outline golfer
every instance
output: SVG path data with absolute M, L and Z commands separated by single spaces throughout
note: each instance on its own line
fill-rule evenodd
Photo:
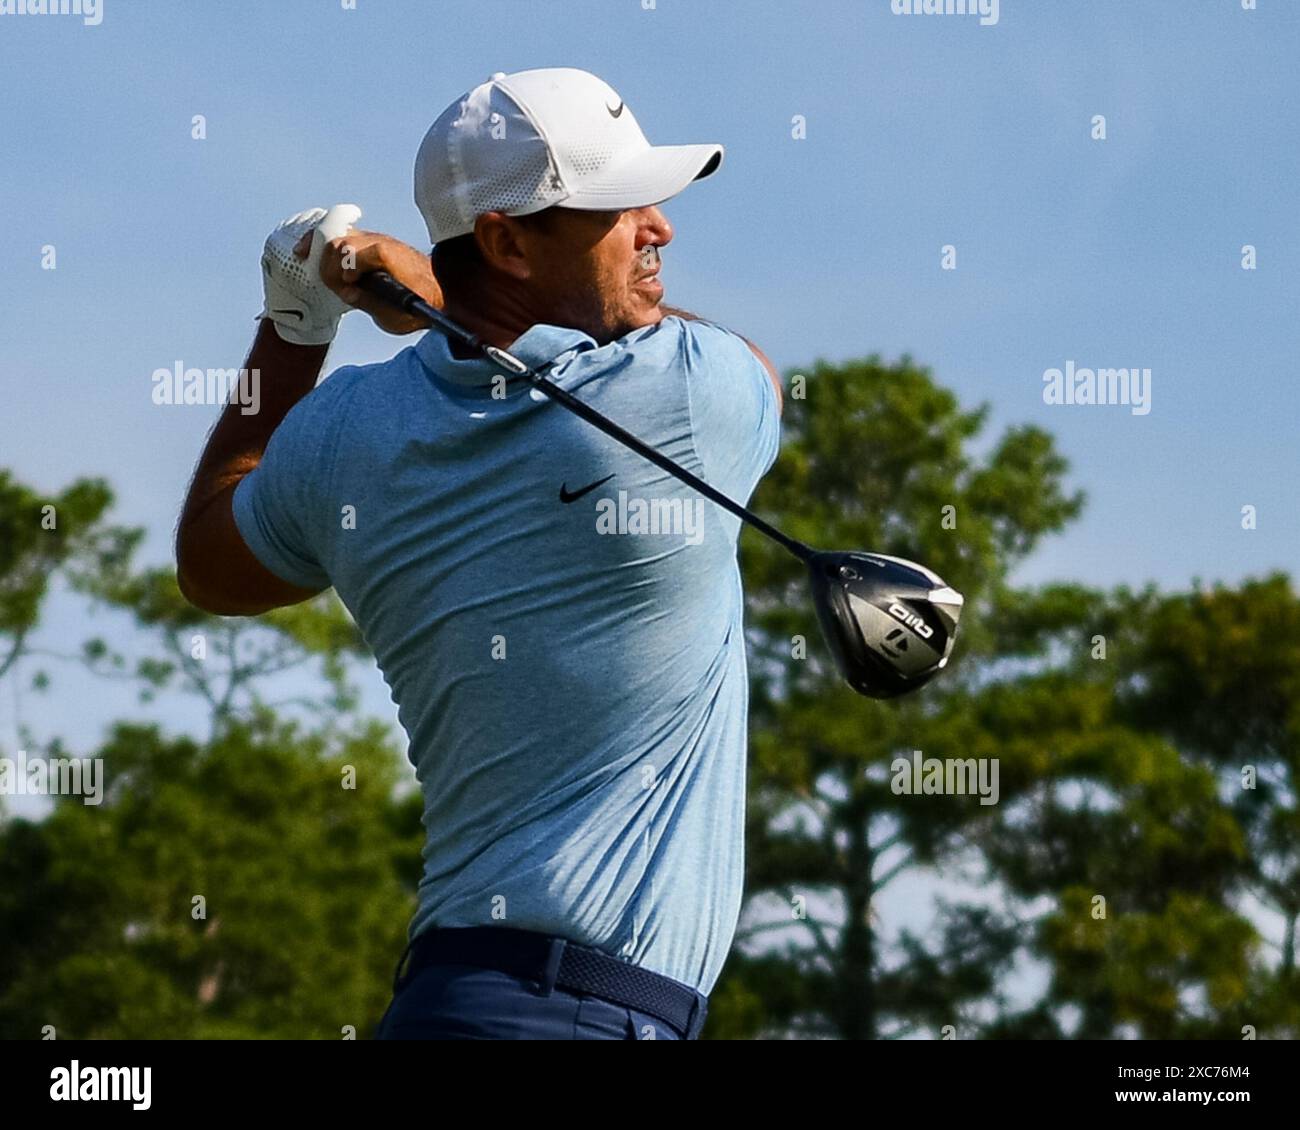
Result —
M 495 75 L 453 102 L 430 127 L 416 158 L 415 197 L 433 245 L 432 257 L 387 236 L 355 230 L 355 206 L 297 214 L 274 231 L 262 256 L 266 303 L 247 367 L 261 372 L 261 412 L 227 406 L 202 455 L 178 526 L 178 582 L 190 602 L 217 615 L 252 615 L 305 600 L 332 585 L 358 624 L 390 687 L 423 793 L 426 842 L 417 909 L 378 1036 L 396 1039 L 696 1039 L 735 931 L 742 897 L 748 694 L 735 518 L 489 362 L 357 287 L 363 274 L 383 269 L 488 343 L 502 347 L 732 497 L 745 501 L 778 454 L 780 378 L 759 349 L 729 330 L 663 304 L 661 257 L 674 232 L 660 205 L 721 165 L 721 145 L 650 146 L 623 98 L 593 74 L 559 67 Z M 343 312 L 364 308 L 386 331 L 423 335 L 386 363 L 342 367 L 316 385 Z

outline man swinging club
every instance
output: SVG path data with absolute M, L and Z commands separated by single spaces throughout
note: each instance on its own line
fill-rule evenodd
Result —
M 392 691 L 424 796 L 425 863 L 408 945 L 379 1034 L 383 1038 L 696 1039 L 738 921 L 743 874 L 747 690 L 736 516 L 709 504 L 700 530 L 597 523 L 612 502 L 693 515 L 697 496 L 673 476 L 558 407 L 475 352 L 433 331 L 383 364 L 341 367 L 315 387 L 343 312 L 360 307 L 393 334 L 419 333 L 428 322 L 393 309 L 357 284 L 363 275 L 383 270 L 487 343 L 503 348 L 742 504 L 777 456 L 781 399 L 779 376 L 758 348 L 726 329 L 664 305 L 660 254 L 674 233 L 659 205 L 721 165 L 721 145 L 650 146 L 624 100 L 597 76 L 558 67 L 493 76 L 448 106 L 427 133 L 416 160 L 415 195 L 434 247 L 432 258 L 390 237 L 351 229 L 361 212 L 350 205 L 298 214 L 275 230 L 262 257 L 267 306 L 246 366 L 262 371 L 262 412 L 249 416 L 228 408 L 206 445 L 184 506 L 177 540 L 178 580 L 188 600 L 217 615 L 252 615 L 307 599 L 332 585 L 362 630 Z

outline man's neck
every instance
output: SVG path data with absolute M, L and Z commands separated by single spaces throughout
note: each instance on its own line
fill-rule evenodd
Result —
M 512 343 L 536 322 L 528 313 L 500 295 L 495 295 L 496 301 L 491 302 L 471 300 L 467 302 L 448 299 L 443 309 L 447 317 L 486 343 L 508 350 Z M 456 339 L 452 339 L 452 356 L 464 359 L 477 357 L 478 353 Z

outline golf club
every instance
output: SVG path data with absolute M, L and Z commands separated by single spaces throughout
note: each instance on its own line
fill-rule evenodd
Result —
M 427 319 L 439 331 L 482 353 L 507 373 L 526 379 L 533 387 L 775 541 L 809 568 L 813 601 L 826 642 L 844 679 L 856 692 L 875 699 L 893 698 L 922 686 L 948 664 L 964 598 L 931 571 L 915 563 L 882 554 L 848 551 L 817 551 L 777 529 L 502 349 L 482 341 L 384 272 L 370 272 L 358 281 L 363 289 L 407 313 Z

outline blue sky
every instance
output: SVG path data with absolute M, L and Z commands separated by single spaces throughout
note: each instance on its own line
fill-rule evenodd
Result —
M 423 245 L 424 230 L 411 198 L 411 167 L 422 133 L 447 103 L 494 71 L 565 65 L 594 70 L 624 95 L 652 142 L 723 142 L 724 168 L 666 207 L 678 233 L 663 258 L 668 301 L 735 326 L 785 370 L 867 354 L 912 355 L 969 405 L 989 400 L 995 429 L 1026 420 L 1052 430 L 1090 500 L 1084 519 L 1033 557 L 1020 577 L 1186 587 L 1194 577 L 1232 582 L 1295 564 L 1300 554 L 1296 377 L 1300 218 L 1297 208 L 1300 3 L 1264 0 L 1251 12 L 1237 0 L 1003 0 L 994 27 L 967 16 L 894 16 L 888 0 L 656 0 L 475 1 L 359 0 L 353 12 L 334 0 L 224 0 L 219 5 L 107 0 L 99 27 L 68 17 L 0 15 L 5 270 L 0 273 L 0 369 L 7 427 L 0 431 L 0 466 L 51 492 L 82 474 L 108 476 L 118 493 L 117 519 L 149 528 L 144 560 L 167 561 L 174 518 L 215 408 L 154 406 L 150 376 L 160 366 L 236 366 L 246 353 L 260 304 L 259 248 L 278 219 L 310 206 L 353 200 L 365 208 L 364 224 Z M 12 745 L 16 719 L 87 746 L 111 717 L 138 712 L 124 691 L 63 670 L 56 694 L 39 700 L 0 686 L 0 744 Z M 1065 364 L 1151 368 L 1152 411 L 1043 404 L 1042 373 Z M 401 346 L 356 315 L 346 319 L 330 364 L 383 359 Z M 87 634 L 84 608 L 63 596 L 52 603 L 41 645 L 69 651 Z M 378 676 L 367 681 L 369 706 L 391 716 Z M 1240 269 L 1242 244 L 1257 246 L 1259 270 Z M 940 270 L 942 245 L 957 247 L 957 271 Z M 1258 529 L 1241 530 L 1241 506 L 1257 507 Z M 194 114 L 207 116 L 207 140 L 190 138 Z M 167 724 L 185 726 L 194 718 L 173 702 Z M 1089 138 L 1095 114 L 1106 115 L 1107 140 Z M 57 248 L 57 270 L 40 268 L 44 245 Z M 793 116 L 805 117 L 807 139 L 791 138 Z
M 1300 213 L 1296 213 L 1299 5 L 1272 0 L 1244 12 L 1238 0 L 1054 3 L 1003 0 L 996 26 L 959 16 L 893 16 L 887 0 L 818 3 L 618 0 L 449 4 L 364 0 L 351 12 L 334 0 L 189 5 L 105 0 L 103 24 L 86 28 L 77 17 L 0 16 L 7 268 L 0 276 L 0 370 L 9 416 L 0 462 L 49 490 L 80 473 L 108 474 L 120 492 L 120 517 L 150 527 L 149 554 L 162 560 L 183 487 L 215 409 L 152 405 L 150 373 L 175 362 L 220 368 L 242 360 L 260 303 L 259 245 L 276 220 L 305 206 L 355 199 L 367 211 L 363 223 L 419 243 L 426 237 L 410 196 L 412 156 L 427 125 L 451 99 L 495 70 L 571 64 L 598 72 L 626 97 L 653 142 L 718 141 L 728 147 L 724 169 L 668 206 L 678 234 L 664 256 L 667 300 L 736 326 L 786 369 L 878 351 L 890 359 L 908 351 L 968 402 L 991 401 L 996 425 L 1031 420 L 1053 430 L 1091 501 L 1085 518 L 1036 556 L 1024 576 L 1186 585 L 1195 575 L 1232 581 L 1298 560 L 1295 355 Z M 1043 405 L 1042 371 L 1065 364 L 1151 367 L 1153 411 Z M 331 363 L 382 358 L 398 343 L 349 317 Z M 1258 247 L 1259 270 L 1239 269 L 1242 244 Z M 1107 115 L 1108 140 L 1089 140 L 1090 117 Z M 1241 505 L 1257 506 L 1259 529 L 1240 530 Z M 208 140 L 190 139 L 192 115 L 207 116 Z M 956 246 L 958 270 L 940 270 L 942 245 Z M 43 245 L 57 247 L 58 270 L 41 270 Z M 793 115 L 806 117 L 807 140 L 791 139 Z

